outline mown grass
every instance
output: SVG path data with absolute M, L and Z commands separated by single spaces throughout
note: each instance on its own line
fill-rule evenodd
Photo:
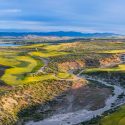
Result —
M 38 70 L 44 65 L 42 61 L 38 59 L 40 58 L 38 57 L 48 58 L 50 58 L 49 59 L 58 57 L 57 59 L 57 61 L 59 57 L 63 59 L 63 57 L 68 56 L 66 59 L 66 60 L 70 59 L 72 53 L 75 53 L 75 59 L 77 56 L 77 54 L 81 53 L 81 58 L 85 57 L 85 53 L 88 52 L 94 52 L 96 53 L 100 51 L 100 50 L 104 50 L 106 54 L 107 53 L 114 53 L 123 52 L 125 51 L 124 43 L 118 43 L 108 42 L 100 43 L 92 42 L 90 43 L 86 42 L 84 43 L 80 42 L 82 43 L 78 43 L 68 44 L 70 43 L 64 44 L 55 45 L 39 44 L 35 44 L 26 46 L 22 46 L 14 48 L 12 49 L 14 50 L 9 49 L 9 51 L 5 51 L 5 50 L 0 51 L 0 64 L 3 65 L 10 66 L 10 68 L 5 71 L 5 73 L 1 79 L 5 82 L 10 85 L 16 85 L 20 84 L 24 82 L 29 82 L 31 78 L 31 81 L 38 81 L 43 79 L 47 79 L 47 77 L 54 77 L 54 74 L 53 76 L 50 74 L 39 76 L 32 77 L 28 75 L 28 74 L 36 72 Z M 125 65 L 119 65 L 118 67 L 108 68 L 90 68 L 85 70 L 85 72 L 92 72 L 105 71 L 114 72 L 121 71 L 125 71 Z M 56 73 L 56 76 L 63 79 L 71 78 L 71 77 L 68 73 L 64 72 L 64 73 L 58 71 L 58 73 Z M 118 48 L 122 47 L 121 48 L 121 49 Z M 94 56 L 93 56 L 94 58 L 96 57 Z M 55 69 L 55 68 L 56 67 L 52 68 Z M 103 44 L 103 48 L 102 46 Z M 3 52 L 3 56 L 2 54 Z
M 62 49 L 62 45 L 51 45 L 37 44 L 33 44 L 35 45 L 23 46 L 13 48 L 13 50 L 7 48 L 8 51 L 2 50 L 0 53 L 0 64 L 3 65 L 10 66 L 10 68 L 6 70 L 4 74 L 1 79 L 2 80 L 6 83 L 10 85 L 19 85 L 23 83 L 27 83 L 31 81 L 40 81 L 49 79 L 49 78 L 55 79 L 56 77 L 54 78 L 54 75 L 49 74 L 38 76 L 36 76 L 32 77 L 28 74 L 36 72 L 44 65 L 42 61 L 42 60 L 39 59 L 39 57 L 43 57 L 46 58 L 55 56 L 66 55 L 67 53 L 68 52 L 59 51 Z M 61 76 L 60 76 L 61 78 L 63 77 Z M 4 49 L 6 49 L 5 47 Z M 3 56 L 2 54 L 3 52 Z M 66 75 L 65 77 L 67 77 Z
M 44 46 L 43 47 L 44 50 L 40 51 L 39 48 L 36 48 L 36 51 L 33 51 L 29 53 L 31 56 L 37 56 L 46 58 L 51 57 L 64 55 L 69 54 L 69 53 L 61 51 L 62 47 L 61 45 L 47 45 L 49 46 L 46 45 Z
M 7 57 L 5 57 L 1 56 L 0 59 L 0 63 L 1 65 L 10 66 L 11 67 L 12 65 L 12 67 L 20 64 L 21 63 L 17 60 L 13 58 Z
M 51 79 L 55 79 L 56 81 L 56 77 L 52 74 L 44 74 L 40 76 L 32 76 L 26 77 L 24 81 L 23 80 L 24 83 L 37 82 L 46 80 Z
M 31 57 L 27 56 L 19 56 L 15 58 L 17 59 L 15 60 L 18 60 L 18 64 L 20 61 L 20 65 L 14 66 L 13 67 L 6 70 L 5 73 L 1 79 L 6 83 L 10 85 L 14 85 L 18 84 L 16 85 L 23 83 L 23 77 L 27 74 L 25 73 L 29 73 L 33 71 L 33 70 L 37 65 L 37 61 Z
M 114 113 L 104 117 L 101 121 L 101 125 L 125 125 L 125 106 L 120 107 L 115 113 Z
M 43 65 L 44 67 L 44 64 L 42 60 L 36 57 L 33 57 L 37 63 L 37 66 L 34 67 L 32 71 L 32 73 L 37 72 Z
M 72 78 L 72 75 L 68 73 L 64 72 L 59 72 L 56 76 L 61 79 L 68 79 Z
M 0 64 L 3 65 L 10 66 L 10 68 L 6 70 L 4 74 L 1 79 L 2 80 L 6 83 L 10 85 L 19 85 L 23 83 L 28 83 L 31 81 L 39 81 L 46 80 L 52 78 L 52 79 L 56 79 L 57 78 L 53 76 L 55 75 L 48 74 L 39 76 L 34 76 L 32 77 L 28 74 L 36 72 L 44 65 L 42 61 L 42 60 L 39 59 L 39 57 L 43 57 L 45 58 L 62 55 L 68 54 L 65 52 L 61 52 L 60 50 L 61 45 L 51 45 L 37 44 L 33 44 L 35 45 L 24 46 L 13 48 L 13 50 L 5 51 L 1 51 L 0 54 Z M 2 54 L 3 52 L 3 56 Z
M 125 70 L 125 64 L 121 64 L 116 67 L 108 68 L 89 68 L 84 71 L 84 73 L 88 73 L 97 72 L 101 72 L 105 71 L 110 72 L 120 72 L 120 71 L 124 72 Z
M 106 50 L 108 51 L 103 51 L 100 53 L 108 53 L 112 54 L 117 53 L 125 53 L 125 50 Z
M 68 53 L 64 52 L 60 52 L 52 51 L 48 51 L 46 52 L 34 52 L 28 53 L 32 56 L 37 56 L 46 58 L 51 57 L 63 55 L 66 55 Z

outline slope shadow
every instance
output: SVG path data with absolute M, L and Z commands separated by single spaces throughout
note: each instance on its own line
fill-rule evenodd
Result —
M 97 84 L 97 85 L 94 83 L 86 85 L 80 84 L 81 83 L 77 83 L 67 90 L 56 96 L 51 100 L 44 103 L 28 107 L 28 108 L 23 109 L 18 113 L 18 117 L 21 119 L 24 119 L 22 120 L 22 124 L 26 121 L 34 120 L 35 121 L 44 120 L 42 119 L 48 118 L 54 115 L 61 114 L 70 113 L 68 112 L 73 112 L 85 109 L 90 110 L 95 110 L 101 108 L 105 106 L 105 101 L 109 96 L 111 93 L 111 89 L 101 85 Z
M 0 79 L 0 85 L 0 89 L 10 89 L 12 87 L 10 86 L 4 82 L 4 81 Z M 4 75 L 6 69 L 10 68 L 11 67 L 7 66 L 0 65 L 0 78 Z

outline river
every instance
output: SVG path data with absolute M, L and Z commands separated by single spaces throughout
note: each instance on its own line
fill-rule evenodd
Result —
M 95 117 L 98 116 L 99 116 L 104 113 L 104 112 L 109 110 L 112 109 L 112 103 L 115 103 L 116 99 L 117 101 L 118 96 L 122 94 L 125 90 L 120 86 L 113 85 L 109 84 L 101 79 L 94 78 L 89 76 L 85 77 L 87 76 L 81 76 L 79 73 L 78 77 L 83 78 L 89 80 L 91 80 L 99 82 L 101 84 L 103 84 L 109 87 L 113 87 L 114 89 L 114 95 L 110 95 L 109 97 L 105 102 L 105 107 L 102 108 L 94 111 L 82 110 L 74 112 L 63 114 L 61 114 L 55 115 L 51 117 L 38 122 L 31 121 L 25 124 L 26 125 L 72 125 L 80 123 L 86 121 L 90 120 Z
M 20 46 L 16 44 L 12 44 L 8 43 L 10 44 L 5 43 L 4 45 L 4 43 L 0 43 L 0 47 L 11 47 Z

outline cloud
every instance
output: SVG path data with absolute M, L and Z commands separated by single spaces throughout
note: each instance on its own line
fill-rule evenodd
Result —
M 91 28 L 84 27 L 78 26 L 69 26 L 71 25 L 67 26 L 51 25 L 45 22 L 33 21 L 15 21 L 9 20 L 11 21 L 2 20 L 4 21 L 0 21 L 0 28 L 1 30 L 5 30 L 9 29 L 10 31 L 10 29 L 14 30 L 14 29 L 18 30 L 31 31 L 63 31 L 61 30 L 68 31 L 74 31 L 89 32 L 95 32 L 97 31 Z
M 60 0 L 21 0 L 21 2 L 18 1 L 20 0 L 12 0 L 14 1 L 6 0 L 0 0 L 1 1 L 0 8 L 0 29 L 8 29 L 6 28 L 13 29 L 11 28 L 18 29 L 23 29 L 43 31 L 44 29 L 45 31 L 52 30 L 73 30 L 87 32 L 125 32 L 125 7 L 124 9 L 125 1 L 123 0 L 118 0 L 120 1 L 112 0 Z
M 19 9 L 0 9 L 0 12 L 3 13 L 17 13 L 22 11 Z
M 0 16 L 1 18 L 5 18 L 16 15 L 17 14 L 19 14 L 23 11 L 20 9 L 0 9 Z
M 18 13 L 22 11 L 21 9 L 0 9 L 0 13 Z

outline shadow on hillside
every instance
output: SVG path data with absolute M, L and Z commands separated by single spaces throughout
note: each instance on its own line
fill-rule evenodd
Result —
M 11 68 L 7 66 L 0 65 L 0 79 L 4 74 L 6 69 Z M 0 80 L 0 88 L 3 87 L 8 87 L 6 88 L 11 87 L 4 82 L 5 81 Z
M 43 120 L 44 119 L 50 117 L 54 115 L 61 114 L 78 111 L 79 110 L 83 109 L 92 110 L 96 110 L 96 109 L 104 107 L 106 98 L 111 94 L 111 90 L 107 88 L 98 85 L 98 86 L 94 84 L 86 85 L 81 84 L 77 83 L 70 88 L 60 94 L 56 96 L 51 100 L 44 103 L 32 106 L 29 107 L 22 110 L 18 113 L 19 118 L 24 120 L 23 122 L 31 120 L 31 119 L 35 121 Z

